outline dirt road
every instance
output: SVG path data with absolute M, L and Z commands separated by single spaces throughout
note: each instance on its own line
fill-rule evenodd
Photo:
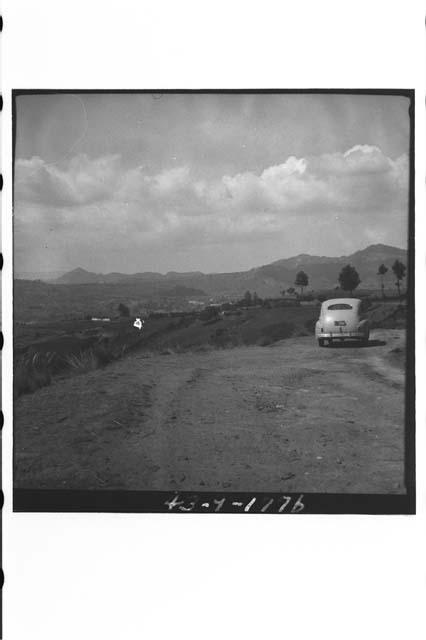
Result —
M 139 352 L 104 369 L 63 380 L 18 399 L 15 406 L 15 488 L 87 489 L 283 491 L 373 493 L 404 493 L 404 372 L 395 362 L 395 349 L 404 349 L 404 332 L 400 330 L 374 331 L 369 347 L 319 348 L 312 337 L 288 339 L 267 347 L 247 347 L 228 350 L 146 357 Z

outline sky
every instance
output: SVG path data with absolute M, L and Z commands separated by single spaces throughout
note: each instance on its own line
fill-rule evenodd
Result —
M 408 216 L 409 101 L 406 97 L 324 94 L 75 94 L 27 95 L 17 96 L 14 199 L 14 259 L 16 275 L 64 272 L 79 267 L 95 272 L 188 271 L 219 272 L 243 270 L 302 253 L 330 256 L 347 255 L 371 244 L 380 243 L 406 248 Z

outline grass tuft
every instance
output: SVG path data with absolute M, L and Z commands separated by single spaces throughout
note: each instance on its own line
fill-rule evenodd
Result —
M 23 394 L 27 393 L 31 393 L 42 387 L 50 385 L 51 381 L 51 369 L 50 371 L 51 360 L 43 354 L 31 351 L 26 353 L 16 360 L 14 364 L 13 385 L 14 396 L 18 397 Z
M 95 370 L 99 368 L 100 362 L 98 356 L 94 353 L 92 349 L 88 349 L 90 350 L 82 351 L 78 354 L 71 354 L 65 358 L 66 362 L 70 369 L 77 373 L 83 373 Z

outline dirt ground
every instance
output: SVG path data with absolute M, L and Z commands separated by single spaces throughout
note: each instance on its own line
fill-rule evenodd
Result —
M 405 350 L 404 330 L 376 330 L 370 337 L 370 345 L 319 348 L 312 337 L 291 338 L 267 347 L 246 347 L 208 352 L 147 356 L 138 352 L 101 370 L 62 380 L 16 400 L 14 438 L 16 488 L 157 490 L 367 493 L 404 493 L 404 384 L 403 357 L 394 357 Z

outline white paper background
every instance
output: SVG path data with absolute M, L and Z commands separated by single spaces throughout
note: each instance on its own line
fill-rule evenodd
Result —
M 5 333 L 3 396 L 6 421 L 4 431 L 4 636 L 7 640 L 88 638 L 205 639 L 249 638 L 334 639 L 423 638 L 426 628 L 422 611 L 426 595 L 425 452 L 425 404 L 422 395 L 424 364 L 424 234 L 424 15 L 421 2 L 393 1 L 230 1 L 105 1 L 11 0 L 3 4 L 4 28 L 2 36 L 2 133 L 4 189 L 3 194 L 3 325 Z M 417 517 L 353 516 L 196 516 L 77 514 L 12 514 L 11 509 L 12 466 L 11 339 L 11 88 L 205 88 L 234 88 L 416 88 L 417 307 L 418 461 L 418 513 Z

